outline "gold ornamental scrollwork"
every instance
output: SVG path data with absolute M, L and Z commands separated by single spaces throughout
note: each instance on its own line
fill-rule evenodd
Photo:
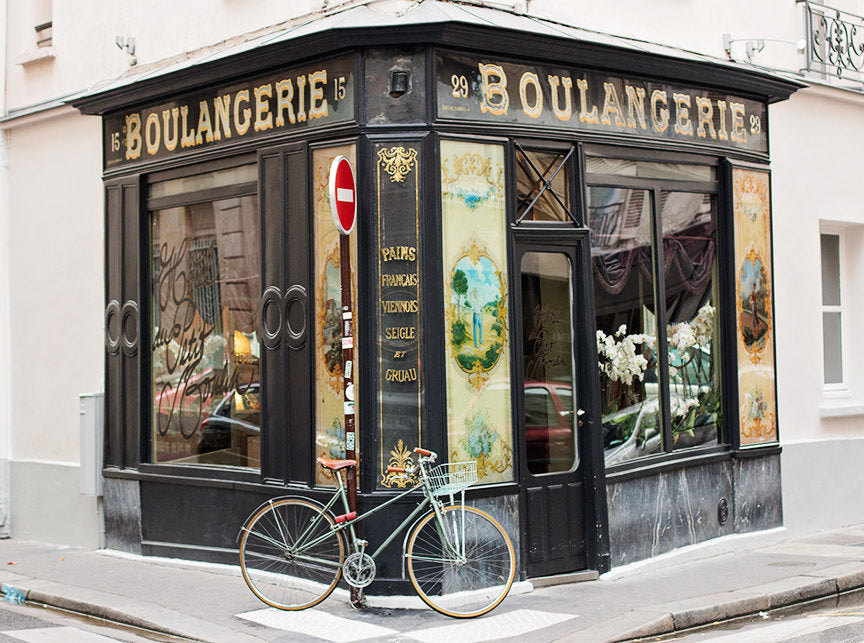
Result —
M 407 448 L 402 439 L 399 439 L 396 445 L 390 452 L 390 457 L 388 463 L 388 467 L 398 467 L 403 468 L 413 466 L 413 462 L 412 451 Z M 402 473 L 392 472 L 385 472 L 382 477 L 381 485 L 387 488 L 391 488 L 395 487 L 404 488 L 410 486 L 415 486 L 418 482 L 415 474 L 409 477 Z
M 488 185 L 503 191 L 503 167 L 499 164 L 494 164 L 489 156 L 485 158 L 479 154 L 467 152 L 461 155 L 454 155 L 448 159 L 444 159 L 441 164 L 442 182 L 449 185 L 455 183 L 460 177 L 472 175 L 483 178 Z
M 497 456 L 489 454 L 481 453 L 477 457 L 473 458 L 476 463 L 478 477 L 481 481 L 494 473 L 501 474 L 505 472 L 508 468 L 512 466 L 512 449 L 510 445 L 502 444 L 501 449 L 502 453 Z M 456 449 L 452 449 L 450 455 L 450 461 L 455 462 L 465 458 Z
M 769 211 L 769 199 L 767 174 L 757 171 L 743 172 L 737 176 L 734 182 L 734 209 L 739 215 L 753 223 Z
M 763 441 L 774 438 L 776 429 L 776 419 L 773 407 L 773 399 L 767 396 L 762 387 L 757 386 L 745 394 L 740 406 L 741 416 L 740 420 L 742 437 L 757 441 Z
M 402 146 L 394 146 L 394 147 L 378 150 L 379 167 L 383 167 L 385 173 L 390 177 L 392 182 L 402 183 L 415 167 L 417 155 L 417 149 L 407 149 Z

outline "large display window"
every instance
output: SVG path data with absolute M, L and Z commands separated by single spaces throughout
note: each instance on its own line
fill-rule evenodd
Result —
M 717 444 L 720 439 L 721 401 L 718 317 L 717 215 L 715 194 L 697 188 L 714 182 L 714 167 L 708 166 L 633 161 L 588 157 L 588 224 L 591 231 L 591 243 L 605 464 L 609 467 L 635 458 L 691 447 Z M 688 189 L 668 189 L 677 183 Z
M 257 195 L 248 193 L 257 178 L 255 164 L 151 183 L 149 194 L 151 204 L 165 204 L 150 211 L 151 291 L 151 386 L 152 396 L 151 461 L 158 463 L 222 465 L 259 468 L 261 447 L 260 411 L 261 393 L 257 303 L 260 295 L 260 257 Z M 225 198 L 207 198 L 215 192 Z

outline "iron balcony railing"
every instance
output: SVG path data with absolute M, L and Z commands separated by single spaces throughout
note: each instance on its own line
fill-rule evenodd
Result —
M 805 6 L 806 29 L 806 70 L 843 79 L 864 82 L 864 17 L 808 0 L 797 0 Z

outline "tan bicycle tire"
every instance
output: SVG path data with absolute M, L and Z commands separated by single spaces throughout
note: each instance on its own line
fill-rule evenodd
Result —
M 434 551 L 426 553 L 418 552 L 418 548 L 428 550 L 434 550 L 440 546 L 435 542 L 436 514 L 432 510 L 419 521 L 410 535 L 406 551 L 406 562 L 412 584 L 416 592 L 427 605 L 438 612 L 454 618 L 472 618 L 487 613 L 499 605 L 509 592 L 515 577 L 515 553 L 509 537 L 498 522 L 486 513 L 478 509 L 466 506 L 464 510 L 474 531 L 470 536 L 482 540 L 493 540 L 494 553 L 500 560 L 492 563 L 486 562 L 487 567 L 494 570 L 494 576 L 501 579 L 500 584 L 492 586 L 494 594 L 486 601 L 484 589 L 472 590 L 479 592 L 477 609 L 456 609 L 452 606 L 442 605 L 446 598 L 431 595 L 430 590 L 434 585 L 438 565 L 444 567 L 449 563 L 454 567 L 461 567 L 473 561 L 471 557 L 461 565 L 454 565 L 441 553 L 441 561 L 436 561 Z M 445 507 L 442 511 L 442 517 L 445 521 L 462 519 L 456 512 L 462 511 L 460 505 Z M 451 581 L 458 585 L 460 572 L 453 569 L 451 575 Z M 426 574 L 420 566 L 423 562 L 427 563 L 431 575 Z M 476 555 L 480 553 L 477 544 L 472 549 Z M 468 592 L 462 591 L 466 596 Z
M 321 517 L 322 524 L 328 531 L 335 523 L 333 517 L 314 502 L 299 498 L 283 498 L 264 504 L 249 516 L 242 529 L 239 550 L 241 571 L 245 582 L 254 595 L 267 605 L 278 609 L 292 611 L 307 609 L 326 599 L 336 587 L 340 578 L 345 556 L 345 543 L 341 532 L 331 531 L 321 548 L 314 553 L 328 562 L 327 567 L 333 566 L 332 572 L 320 573 L 321 578 L 299 577 L 295 574 L 284 573 L 290 567 L 296 572 L 312 565 L 294 562 L 286 553 L 288 537 L 283 533 L 290 528 L 296 527 L 302 516 Z M 290 593 L 299 597 L 296 601 L 275 597 L 280 592 L 286 596 Z M 262 561 L 259 566 L 251 565 L 252 560 Z M 285 549 L 280 555 L 279 548 Z

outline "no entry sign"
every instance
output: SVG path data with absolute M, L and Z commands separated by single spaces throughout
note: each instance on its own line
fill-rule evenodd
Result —
M 341 234 L 346 235 L 350 234 L 354 227 L 356 219 L 356 183 L 354 173 L 349 160 L 344 156 L 338 156 L 332 162 L 329 174 L 329 197 L 334 223 Z

